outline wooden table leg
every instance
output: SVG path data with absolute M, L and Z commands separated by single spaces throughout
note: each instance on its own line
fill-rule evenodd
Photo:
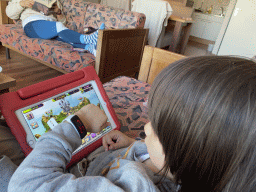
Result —
M 187 23 L 187 25 L 188 26 L 184 27 L 184 32 L 183 39 L 181 43 L 181 48 L 179 53 L 182 54 L 184 54 L 186 46 L 187 45 L 190 34 L 191 29 L 192 25 L 192 23 Z
M 6 47 L 6 59 L 11 59 L 10 56 L 10 52 L 9 48 Z
M 176 22 L 173 35 L 172 37 L 172 41 L 169 47 L 169 51 L 175 52 L 180 39 L 180 37 L 182 29 L 182 22 L 176 21 Z

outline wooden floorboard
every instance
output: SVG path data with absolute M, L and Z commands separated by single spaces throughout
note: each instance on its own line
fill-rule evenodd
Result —
M 10 87 L 10 91 L 16 91 L 21 88 L 46 80 L 62 75 L 64 74 L 60 72 L 51 68 L 31 59 L 11 50 L 10 49 L 10 53 L 11 59 L 6 59 L 6 56 L 5 47 L 4 47 L 0 45 L 0 65 L 3 69 L 2 73 L 6 74 L 15 79 L 16 79 L 16 86 L 11 88 Z

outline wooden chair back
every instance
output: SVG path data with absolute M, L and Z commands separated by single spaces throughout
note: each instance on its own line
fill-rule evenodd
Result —
M 146 45 L 148 46 L 145 46 L 140 69 L 139 74 L 138 80 L 139 80 L 152 84 L 155 78 L 159 73 L 162 70 L 170 64 L 178 60 L 185 58 L 185 56 L 180 54 L 174 53 L 166 50 Z
M 97 56 L 95 62 L 95 69 L 103 84 L 104 83 L 110 81 L 110 80 L 119 76 L 126 76 L 135 77 L 139 73 L 141 61 L 142 61 L 143 51 L 146 44 L 148 33 L 148 29 L 143 29 L 137 28 L 135 29 L 115 29 L 99 30 L 98 44 L 97 47 Z

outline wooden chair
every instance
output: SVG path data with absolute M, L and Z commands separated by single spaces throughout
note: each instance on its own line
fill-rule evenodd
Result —
M 119 120 L 121 123 L 121 131 L 127 135 L 133 138 L 139 137 L 143 137 L 144 125 L 149 122 L 147 111 L 147 107 L 145 106 L 145 102 L 147 99 L 149 94 L 150 88 L 149 84 L 153 84 L 152 83 L 156 75 L 167 66 L 175 61 L 185 58 L 185 56 L 147 45 L 145 46 L 142 60 L 141 67 L 139 74 L 139 80 L 130 77 L 124 76 L 119 77 L 112 80 L 104 84 L 104 88 L 111 102 Z
M 95 69 L 102 82 L 103 83 L 107 82 L 116 77 L 121 76 L 129 76 L 135 78 L 138 74 L 140 69 L 140 65 L 142 58 L 144 48 L 146 44 L 149 29 L 109 29 L 107 30 L 99 30 L 99 33 L 97 49 L 97 56 L 95 62 Z
M 157 48 L 150 46 L 146 45 L 148 46 L 145 46 L 143 56 L 140 70 L 138 80 L 140 80 L 147 83 L 152 84 L 154 79 L 159 73 L 162 70 L 170 64 L 178 60 L 185 58 L 185 56 L 180 54 L 175 53 L 158 48 Z

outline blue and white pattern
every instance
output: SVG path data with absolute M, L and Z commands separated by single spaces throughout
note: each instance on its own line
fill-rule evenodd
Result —
M 81 39 L 80 38 L 81 42 L 81 43 L 86 44 L 93 44 L 97 45 L 98 36 L 98 32 L 99 30 L 95 31 L 94 33 L 87 35 L 83 35 Z M 102 23 L 99 29 L 101 29 L 101 30 L 105 29 L 105 25 L 106 24 Z
M 86 50 L 87 50 L 91 53 L 96 57 L 97 45 L 98 36 L 98 32 L 99 30 L 100 29 L 100 30 L 104 30 L 105 29 L 105 25 L 106 24 L 102 23 L 99 29 L 92 34 L 86 35 L 81 35 L 80 39 L 82 44 L 86 44 L 85 49 Z
M 97 44 L 88 44 L 85 46 L 85 50 L 87 50 L 88 51 L 96 57 Z

